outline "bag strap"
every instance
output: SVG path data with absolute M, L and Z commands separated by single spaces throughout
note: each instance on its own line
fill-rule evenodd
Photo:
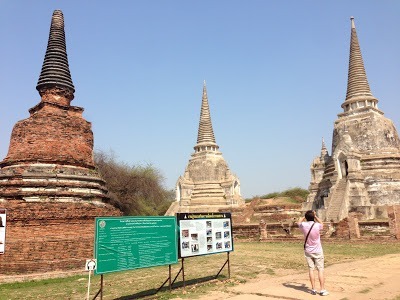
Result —
M 306 247 L 306 243 L 310 233 L 312 229 L 315 224 L 315 221 L 310 228 L 305 239 L 304 246 L 304 251 Z

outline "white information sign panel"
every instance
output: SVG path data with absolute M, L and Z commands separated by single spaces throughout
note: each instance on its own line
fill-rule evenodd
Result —
M 6 209 L 4 209 L 0 208 L 0 254 L 4 254 L 5 250 L 6 229 Z
M 181 257 L 185 257 L 233 251 L 232 226 L 230 213 L 181 213 L 176 215 L 179 224 L 180 238 L 179 248 Z

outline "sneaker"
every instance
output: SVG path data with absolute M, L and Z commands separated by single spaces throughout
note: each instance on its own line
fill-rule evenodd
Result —
M 321 290 L 319 294 L 322 296 L 326 296 L 330 294 L 329 293 L 327 290 Z
M 310 292 L 312 295 L 317 295 L 317 291 L 312 289 Z

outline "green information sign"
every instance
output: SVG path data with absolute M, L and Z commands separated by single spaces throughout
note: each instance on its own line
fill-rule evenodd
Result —
M 99 217 L 95 219 L 95 234 L 94 253 L 98 263 L 94 274 L 101 274 L 118 271 L 172 264 L 177 263 L 178 259 L 177 242 L 177 232 L 176 217 Z

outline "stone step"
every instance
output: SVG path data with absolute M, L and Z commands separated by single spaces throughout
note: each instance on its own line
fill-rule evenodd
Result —
M 330 202 L 327 214 L 327 219 L 329 220 L 333 219 L 334 221 L 338 220 L 341 207 L 344 200 L 344 195 L 346 190 L 347 182 L 345 179 L 341 179 L 338 183 Z
M 218 197 L 216 198 L 222 197 L 226 194 L 225 193 L 220 191 L 194 191 L 191 198 L 206 197 L 206 198 L 213 197 Z

